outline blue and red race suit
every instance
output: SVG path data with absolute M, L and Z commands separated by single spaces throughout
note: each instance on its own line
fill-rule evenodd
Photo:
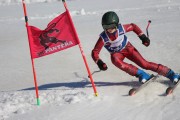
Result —
M 137 74 L 138 68 L 135 66 L 131 64 L 129 64 L 123 61 L 126 57 L 127 58 L 138 65 L 139 66 L 144 69 L 149 70 L 156 72 L 161 75 L 166 76 L 166 75 L 170 69 L 164 65 L 151 62 L 145 60 L 135 47 L 130 43 L 125 33 L 132 31 L 138 35 L 139 36 L 140 36 L 145 33 L 142 32 L 142 31 L 136 24 L 132 23 L 131 24 L 127 24 L 123 25 L 119 24 L 118 28 L 115 33 L 109 33 L 105 31 L 102 32 L 93 50 L 92 51 L 92 56 L 93 60 L 97 63 L 98 60 L 102 58 L 99 57 L 99 54 L 103 46 L 108 50 L 111 56 L 111 60 L 114 65 L 120 69 L 133 76 L 136 76 Z

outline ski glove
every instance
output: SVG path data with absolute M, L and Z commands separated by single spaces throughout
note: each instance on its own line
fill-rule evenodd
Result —
M 147 48 L 150 44 L 150 39 L 144 34 L 143 34 L 140 36 L 138 37 L 142 40 L 142 44 L 146 46 Z
M 99 59 L 97 62 L 97 64 L 99 68 L 99 69 L 104 71 L 108 69 L 107 65 L 101 60 Z

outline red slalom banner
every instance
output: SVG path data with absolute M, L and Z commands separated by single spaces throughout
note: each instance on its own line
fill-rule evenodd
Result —
M 29 26 L 28 23 L 28 19 L 26 9 L 26 5 L 24 1 L 25 0 L 22 0 L 23 7 L 25 19 L 26 26 L 27 30 L 29 45 L 31 58 L 33 74 L 34 78 L 35 89 L 36 91 L 37 105 L 40 105 L 39 95 L 38 91 L 38 87 L 36 78 L 36 74 L 34 64 L 34 59 L 37 58 L 45 56 L 53 53 L 58 52 L 65 49 L 78 45 L 87 70 L 95 95 L 96 96 L 98 96 L 97 90 L 93 80 L 92 75 L 89 68 L 84 52 L 75 28 L 73 22 L 66 4 L 65 0 L 62 0 L 63 3 L 66 11 L 55 18 L 48 24 L 45 30 L 41 30 L 38 28 L 34 26 Z
M 32 26 L 28 26 L 30 30 L 30 34 L 31 50 L 32 56 L 33 58 L 37 58 L 51 54 L 69 48 L 78 44 L 78 41 L 76 37 L 75 38 L 74 30 L 69 21 L 68 14 L 69 13 L 65 12 L 60 15 L 52 20 L 47 26 L 48 27 L 44 30 L 40 30 L 39 28 Z

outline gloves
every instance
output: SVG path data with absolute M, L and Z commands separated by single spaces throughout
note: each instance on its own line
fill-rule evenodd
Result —
M 142 40 L 142 44 L 146 46 L 147 48 L 150 44 L 150 39 L 144 34 L 143 34 L 140 36 L 138 37 Z
M 99 69 L 104 71 L 108 69 L 107 65 L 101 60 L 99 59 L 97 62 L 97 64 L 99 68 Z

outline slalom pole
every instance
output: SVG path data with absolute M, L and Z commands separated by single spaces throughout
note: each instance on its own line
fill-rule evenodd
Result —
M 36 78 L 36 74 L 34 65 L 34 61 L 32 56 L 31 47 L 30 38 L 31 40 L 29 26 L 28 22 L 28 18 L 27 14 L 26 5 L 24 0 L 22 0 L 23 7 L 25 20 L 27 32 L 29 44 L 31 58 L 32 68 L 34 80 L 35 87 L 36 93 L 37 103 L 38 107 L 40 105 L 40 101 L 38 91 L 38 87 Z
M 75 28 L 72 20 L 68 9 L 67 6 L 66 2 L 64 1 L 66 0 L 62 0 L 63 3 L 65 8 L 68 15 L 69 20 L 75 35 L 76 39 L 77 39 L 79 48 L 83 58 L 86 68 L 90 78 L 91 82 L 95 95 L 95 96 L 99 96 L 98 95 L 95 84 L 94 83 L 90 70 L 87 63 L 86 57 L 85 57 L 83 49 L 78 36 Z
M 146 28 L 147 37 L 149 38 L 149 34 L 148 29 L 150 25 L 151 21 L 150 19 L 148 22 L 148 24 Z

